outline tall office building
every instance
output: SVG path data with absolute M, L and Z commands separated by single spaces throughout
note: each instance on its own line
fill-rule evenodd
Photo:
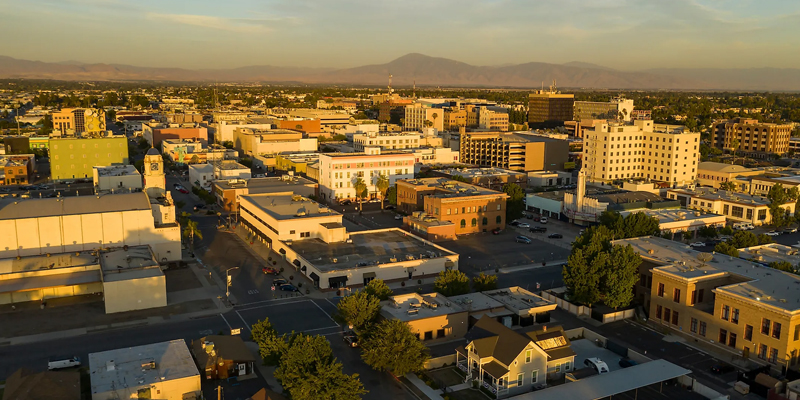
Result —
M 54 132 L 62 134 L 69 134 L 96 133 L 105 131 L 106 127 L 105 116 L 105 112 L 101 110 L 81 108 L 66 108 L 52 114 L 53 128 Z
M 550 127 L 562 125 L 566 121 L 573 120 L 574 94 L 563 94 L 554 90 L 539 90 L 529 95 L 529 104 L 528 121 L 531 127 Z
M 760 123 L 754 119 L 737 118 L 732 120 L 719 122 L 713 125 L 711 130 L 713 145 L 720 149 L 733 149 L 734 140 L 738 140 L 737 154 L 743 154 L 751 157 L 764 158 L 772 154 L 784 155 L 789 149 L 789 143 L 793 129 L 791 124 Z
M 532 135 L 495 132 L 471 132 L 462 134 L 460 140 L 460 154 L 461 162 L 486 167 L 494 167 L 517 171 L 563 170 L 565 164 L 568 160 L 569 146 L 566 141 L 553 139 Z
M 574 121 L 583 121 L 600 119 L 630 121 L 634 105 L 633 99 L 615 98 L 608 102 L 574 101 Z
M 93 177 L 93 167 L 98 166 L 125 165 L 129 163 L 128 154 L 128 139 L 124 136 L 112 136 L 108 137 L 78 138 L 54 138 L 49 140 L 49 146 L 51 170 L 51 180 L 69 180 Z

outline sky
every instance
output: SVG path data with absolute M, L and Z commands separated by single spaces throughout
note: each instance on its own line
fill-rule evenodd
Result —
M 112 63 L 154 67 L 207 68 L 230 68 L 253 65 L 345 68 L 369 64 L 382 64 L 411 52 L 452 59 L 475 65 L 501 65 L 534 62 L 560 63 L 582 61 L 622 70 L 658 68 L 703 68 L 800 67 L 800 1 L 792 0 L 229 0 L 0 0 L 0 55 L 49 62 L 76 61 L 90 63 Z

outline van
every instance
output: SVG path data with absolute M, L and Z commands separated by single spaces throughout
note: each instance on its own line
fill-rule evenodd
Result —
M 69 358 L 59 358 L 51 359 L 48 363 L 48 370 L 55 370 L 67 368 L 77 367 L 81 366 L 81 362 L 79 357 L 75 356 Z
M 738 230 L 742 231 L 750 229 L 752 229 L 748 227 L 748 225 L 752 226 L 751 224 L 744 222 L 733 223 L 732 227 L 734 230 Z

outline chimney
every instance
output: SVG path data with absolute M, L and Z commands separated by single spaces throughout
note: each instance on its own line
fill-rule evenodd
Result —
M 543 325 L 543 332 L 546 332 L 547 330 L 546 324 L 544 327 Z

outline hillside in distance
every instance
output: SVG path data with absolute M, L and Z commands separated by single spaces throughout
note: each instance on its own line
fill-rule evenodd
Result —
M 345 69 L 255 66 L 226 69 L 153 68 L 118 64 L 87 64 L 76 61 L 53 63 L 17 59 L 0 55 L 0 78 L 48 79 L 59 80 L 213 82 L 285 82 L 319 84 L 345 84 L 386 86 L 390 73 L 396 86 L 408 86 L 415 83 L 421 86 L 538 88 L 555 80 L 560 88 L 609 89 L 733 90 L 776 91 L 800 91 L 800 69 L 761 68 L 757 69 L 655 69 L 639 71 L 622 71 L 585 62 L 576 61 L 563 64 L 536 62 L 511 65 L 477 66 L 453 60 L 411 53 L 384 64 L 368 65 Z

